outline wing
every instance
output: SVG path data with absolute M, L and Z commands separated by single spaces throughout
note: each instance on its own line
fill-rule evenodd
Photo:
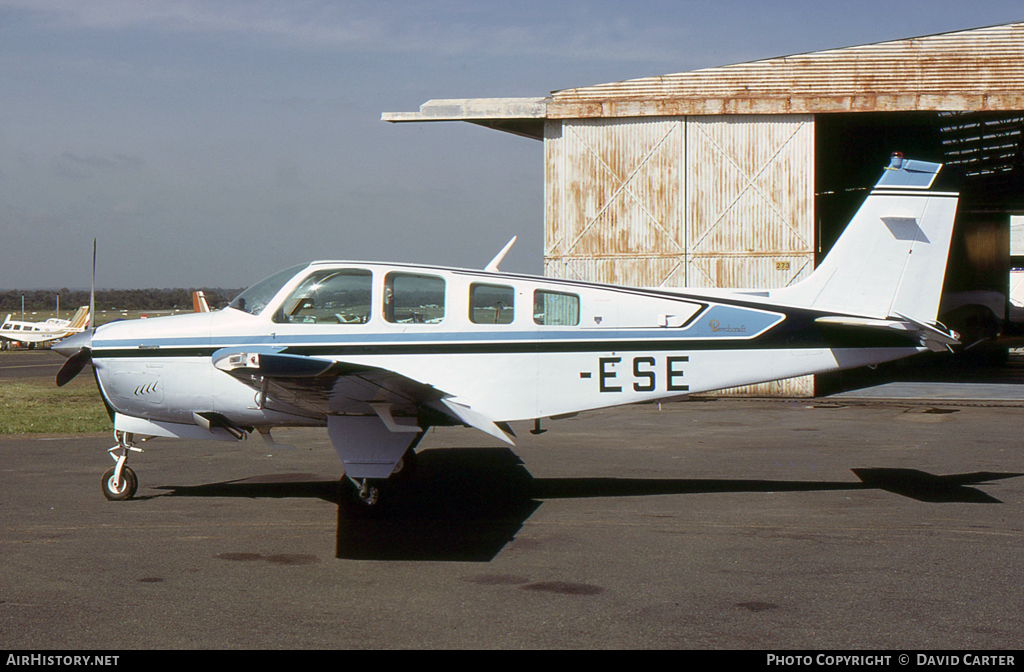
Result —
M 414 418 L 426 425 L 459 423 L 468 425 L 511 444 L 508 434 L 491 419 L 473 409 L 470 401 L 456 398 L 424 381 L 418 381 L 391 370 L 357 363 L 282 353 L 276 348 L 225 349 L 214 353 L 213 362 L 217 368 L 232 375 L 260 392 L 261 405 L 266 408 L 285 406 L 307 416 L 378 416 L 390 432 L 412 431 L 416 425 L 403 424 L 395 418 Z

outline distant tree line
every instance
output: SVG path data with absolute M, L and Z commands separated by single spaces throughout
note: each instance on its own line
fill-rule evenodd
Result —
M 176 288 L 169 289 L 113 290 L 96 290 L 95 299 L 96 310 L 192 310 L 192 289 Z M 57 290 L 0 290 L 0 320 L 5 313 L 21 313 L 23 296 L 25 311 L 52 311 L 55 307 L 57 298 L 59 294 L 62 316 L 66 317 L 65 312 L 71 313 L 81 306 L 89 306 L 91 293 L 87 290 L 72 290 L 64 288 Z M 222 308 L 243 290 L 239 289 L 206 288 L 194 288 L 203 291 L 211 309 Z

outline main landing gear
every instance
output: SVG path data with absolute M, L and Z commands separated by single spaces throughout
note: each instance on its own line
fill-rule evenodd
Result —
M 142 449 L 134 447 L 134 434 L 115 431 L 115 437 L 119 444 L 107 450 L 116 465 L 105 472 L 102 479 L 102 490 L 105 497 L 112 501 L 121 501 L 131 499 L 137 491 L 138 481 L 135 472 L 125 464 L 129 452 L 142 452 Z M 119 450 L 121 454 L 114 454 Z
M 396 465 L 388 479 L 355 479 L 348 475 L 344 477 L 354 488 L 354 498 L 359 504 L 368 508 L 376 507 L 381 500 L 381 490 L 385 483 L 406 481 L 416 471 L 417 455 L 413 447 L 410 447 Z
M 350 478 L 349 479 L 356 487 L 356 492 L 355 494 L 357 502 L 366 507 L 372 507 L 376 506 L 380 498 L 380 489 L 368 479 L 357 480 Z

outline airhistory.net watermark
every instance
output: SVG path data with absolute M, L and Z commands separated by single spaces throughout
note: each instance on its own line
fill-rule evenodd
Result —
M 6 666 L 76 666 L 80 667 L 89 666 L 118 666 L 118 655 L 65 655 L 43 654 L 8 654 L 6 661 Z

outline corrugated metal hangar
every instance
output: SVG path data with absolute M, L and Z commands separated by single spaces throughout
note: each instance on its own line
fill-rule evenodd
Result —
M 431 100 L 412 113 L 384 113 L 383 120 L 394 122 L 465 121 L 543 141 L 545 161 L 544 263 L 546 275 L 639 286 L 718 287 L 780 287 L 804 278 L 828 250 L 894 152 L 955 167 L 966 174 L 950 265 L 957 277 L 947 277 L 946 292 L 1001 292 L 1002 302 L 982 298 L 968 308 L 944 301 L 943 313 L 951 313 L 954 328 L 988 330 L 1006 317 L 1010 214 L 1024 214 L 1024 154 L 1020 143 L 1024 118 L 1024 23 L 1014 23 L 553 92 L 540 98 Z M 784 392 L 812 393 L 810 381 L 793 381 L 782 386 Z

